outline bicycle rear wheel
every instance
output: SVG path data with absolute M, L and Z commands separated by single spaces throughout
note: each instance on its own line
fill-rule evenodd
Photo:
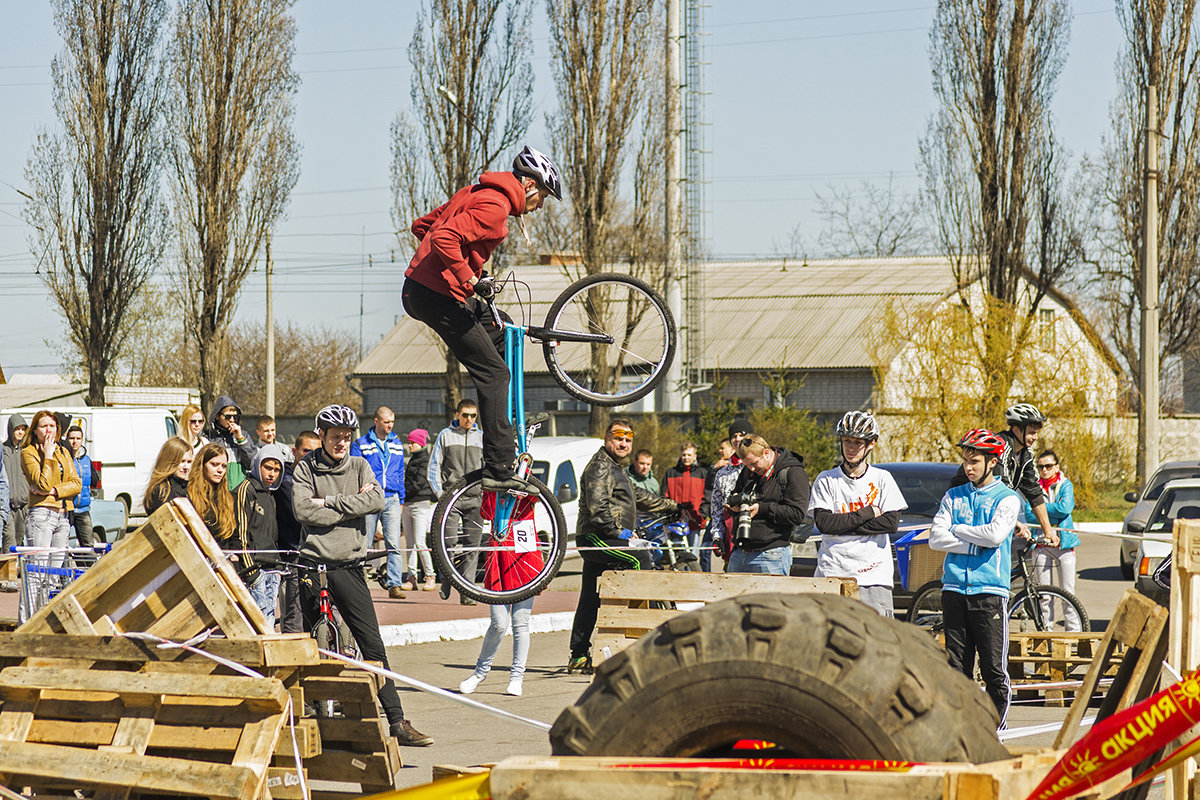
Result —
M 942 586 L 941 581 L 931 581 L 923 586 L 914 594 L 907 613 L 907 621 L 937 636 L 943 633 Z
M 1086 632 L 1090 630 L 1090 620 L 1081 602 L 1072 594 L 1056 586 L 1048 585 L 1038 585 L 1036 591 L 1042 600 L 1041 609 L 1027 589 L 1023 589 L 1010 599 L 1009 622 L 1010 631 L 1024 632 L 1066 630 L 1073 617 L 1079 621 L 1079 630 Z
M 564 558 L 567 541 L 567 529 L 561 507 L 545 484 L 530 475 L 527 479 L 538 490 L 536 495 L 482 492 L 482 470 L 476 470 L 447 488 L 435 509 L 429 541 L 434 563 L 439 575 L 450 582 L 463 596 L 488 604 L 509 604 L 528 598 L 543 590 L 557 574 Z
M 676 345 L 675 322 L 662 297 L 646 283 L 629 275 L 617 273 L 602 273 L 586 277 L 568 287 L 551 305 L 544 326 L 552 332 L 543 346 L 546 362 L 554 379 L 569 395 L 594 405 L 607 406 L 625 405 L 645 396 L 661 382 L 674 357 Z M 612 342 L 570 341 L 570 333 L 589 335 L 602 334 L 610 338 Z M 564 335 L 556 339 L 553 331 Z

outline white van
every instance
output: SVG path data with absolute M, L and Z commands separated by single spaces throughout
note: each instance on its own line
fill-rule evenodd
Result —
M 603 445 L 603 440 L 598 438 L 538 436 L 531 441 L 529 450 L 533 458 L 532 474 L 544 483 L 554 492 L 562 507 L 567 526 L 568 542 L 573 544 L 578 514 L 578 502 L 582 473 L 587 464 Z M 569 551 L 568 557 L 576 556 L 578 551 Z M 539 529 L 547 523 L 538 519 Z
M 31 408 L 6 409 L 0 412 L 0 429 L 7 433 L 7 420 L 12 413 L 21 414 L 28 423 L 37 411 L 44 407 L 56 413 L 70 415 L 70 425 L 78 425 L 83 431 L 87 453 L 100 468 L 101 486 L 93 492 L 97 498 L 120 501 L 126 506 L 127 516 L 144 515 L 142 498 L 160 448 L 167 439 L 177 434 L 177 422 L 170 409 L 158 407 L 59 407 L 50 405 Z

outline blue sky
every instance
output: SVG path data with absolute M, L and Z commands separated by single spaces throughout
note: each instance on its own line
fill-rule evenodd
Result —
M 707 100 L 707 235 L 714 257 L 768 256 L 784 246 L 796 225 L 814 249 L 820 226 L 814 192 L 894 175 L 898 188 L 916 189 L 917 142 L 934 107 L 926 50 L 933 3 L 850 0 L 836 4 L 779 0 L 775 2 L 715 3 L 706 10 Z M 301 174 L 287 216 L 275 235 L 277 321 L 361 330 L 368 350 L 400 316 L 399 288 L 410 251 L 393 235 L 390 214 L 388 127 L 397 110 L 408 104 L 410 72 L 405 51 L 419 4 L 413 0 L 337 3 L 299 0 L 296 66 L 302 81 L 296 100 L 296 134 L 302 146 Z M 9 0 L 0 43 L 0 273 L 4 311 L 0 316 L 0 362 L 6 373 L 55 371 L 57 358 L 45 342 L 63 337 L 63 325 L 37 275 L 21 213 L 24 165 L 37 130 L 53 123 L 48 64 L 61 47 L 45 3 L 16 3 Z M 1113 65 L 1122 40 L 1113 5 L 1103 0 L 1077 0 L 1071 42 L 1054 107 L 1061 141 L 1078 157 L 1098 151 L 1116 86 Z M 543 135 L 542 112 L 555 108 L 542 3 L 534 3 L 535 95 L 539 109 L 527 141 L 552 153 Z M 262 319 L 265 311 L 262 273 L 248 279 L 238 310 L 240 320 Z M 373 267 L 363 268 L 363 253 L 373 255 Z

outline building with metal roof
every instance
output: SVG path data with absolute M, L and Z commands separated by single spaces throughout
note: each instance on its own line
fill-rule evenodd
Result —
M 840 413 L 849 408 L 907 408 L 902 365 L 907 356 L 901 347 L 882 355 L 879 340 L 880 316 L 896 308 L 929 309 L 959 294 L 950 260 L 938 257 L 868 259 L 715 261 L 703 264 L 700 284 L 707 289 L 698 317 L 696 363 L 687 365 L 693 381 L 692 407 L 699 407 L 716 391 L 747 408 L 780 401 L 771 397 L 763 376 L 786 373 L 793 388 L 785 402 L 823 414 Z M 352 376 L 361 379 L 366 412 L 384 404 L 409 417 L 429 416 L 430 424 L 443 424 L 444 348 L 435 334 L 419 321 L 404 317 L 358 365 Z M 1096 403 L 1116 402 L 1119 367 L 1114 357 L 1070 298 L 1052 289 L 1040 305 L 1039 331 L 1090 348 L 1088 361 L 1096 375 Z M 540 324 L 555 296 L 572 281 L 565 266 L 515 267 L 516 277 L 529 285 L 528 302 L 521 307 L 509 293 L 501 304 L 517 320 Z M 526 344 L 526 405 L 529 410 L 583 410 L 556 386 L 546 371 L 539 345 Z M 653 395 L 628 410 L 655 411 Z M 888 375 L 889 386 L 876 385 L 879 374 Z M 463 389 L 469 397 L 474 392 L 468 379 Z

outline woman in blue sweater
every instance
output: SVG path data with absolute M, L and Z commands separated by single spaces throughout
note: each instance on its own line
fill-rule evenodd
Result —
M 1072 483 L 1061 471 L 1059 459 L 1053 450 L 1047 449 L 1037 456 L 1036 463 L 1041 487 L 1046 497 L 1045 508 L 1051 525 L 1058 529 L 1059 542 L 1055 545 L 1044 543 L 1037 545 L 1033 555 L 1034 577 L 1041 584 L 1056 585 L 1073 594 L 1076 576 L 1076 548 L 1080 542 L 1072 519 L 1075 503 Z M 1067 606 L 1062 613 L 1065 630 L 1079 632 L 1082 624 L 1073 608 Z M 1046 598 L 1042 600 L 1042 614 L 1049 624 L 1058 617 L 1057 604 Z M 1034 522 L 1032 511 L 1026 503 L 1024 516 L 1027 522 Z

